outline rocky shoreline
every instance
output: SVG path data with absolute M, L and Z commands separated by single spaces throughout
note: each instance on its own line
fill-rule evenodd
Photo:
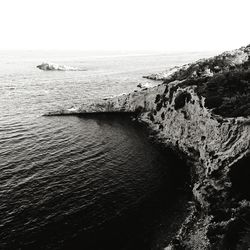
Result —
M 166 249 L 247 249 L 250 245 L 250 183 L 245 176 L 250 177 L 250 171 L 247 167 L 250 161 L 250 44 L 248 46 L 207 59 L 203 59 L 196 62 L 179 67 L 175 67 L 161 75 L 152 75 L 147 78 L 160 80 L 159 85 L 155 87 L 108 99 L 98 100 L 68 109 L 48 113 L 47 115 L 62 115 L 87 114 L 108 112 L 126 112 L 135 114 L 137 120 L 146 124 L 153 133 L 157 141 L 167 147 L 171 147 L 188 161 L 191 175 L 194 204 L 189 215 L 176 234 L 171 243 Z

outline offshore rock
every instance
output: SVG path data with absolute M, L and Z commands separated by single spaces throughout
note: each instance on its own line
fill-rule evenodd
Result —
M 50 71 L 85 71 L 85 69 L 81 69 L 73 67 L 62 65 L 60 65 L 52 63 L 43 63 L 37 66 L 37 68 L 41 69 L 39 70 Z
M 190 169 L 194 202 L 189 215 L 181 226 L 175 237 L 166 249 L 248 249 L 244 246 L 250 247 L 250 240 L 248 236 L 250 229 L 250 184 L 245 175 L 250 176 L 249 162 L 250 156 L 250 45 L 231 52 L 227 52 L 212 58 L 201 60 L 191 64 L 175 68 L 165 79 L 163 83 L 155 87 L 108 99 L 98 100 L 70 109 L 49 113 L 49 115 L 60 114 L 80 114 L 104 112 L 128 112 L 135 113 L 138 121 L 145 123 L 154 133 L 156 140 L 165 146 L 173 148 L 188 160 Z

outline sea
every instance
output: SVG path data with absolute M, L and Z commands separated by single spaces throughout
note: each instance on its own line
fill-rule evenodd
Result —
M 184 204 L 189 200 L 188 183 L 188 169 L 184 161 L 179 159 L 175 154 L 155 143 L 145 128 L 136 122 L 128 115 L 101 114 L 90 116 L 62 116 L 50 117 L 42 116 L 46 112 L 76 105 L 98 98 L 109 97 L 138 90 L 138 83 L 160 84 L 141 77 L 145 75 L 162 71 L 168 67 L 186 63 L 214 54 L 210 52 L 181 53 L 146 52 L 40 51 L 0 51 L 0 249 L 42 249 L 133 250 L 162 249 L 177 229 L 187 210 Z M 73 67 L 80 69 L 75 71 L 42 71 L 35 67 L 43 62 L 50 62 Z

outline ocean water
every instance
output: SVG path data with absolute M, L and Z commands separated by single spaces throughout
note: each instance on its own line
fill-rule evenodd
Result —
M 176 65 L 192 61 L 207 55 L 206 53 L 168 54 L 113 53 L 64 51 L 0 51 L 0 221 L 0 249 L 151 249 L 158 235 L 165 235 L 173 227 L 169 218 L 174 216 L 178 208 L 172 209 L 178 200 L 177 194 L 183 180 L 174 169 L 185 165 L 169 152 L 164 151 L 150 141 L 147 134 L 142 127 L 135 123 L 127 116 L 103 115 L 87 117 L 82 116 L 54 117 L 45 117 L 41 115 L 47 111 L 79 104 L 89 99 L 107 97 L 135 90 L 138 83 L 150 81 L 142 78 L 142 75 L 164 70 L 168 66 Z M 35 67 L 44 61 L 87 69 L 85 71 L 41 71 Z M 156 234 L 157 226 L 164 221 L 166 226 Z M 177 176 L 180 181 L 172 181 Z M 165 211 L 168 218 L 163 219 Z

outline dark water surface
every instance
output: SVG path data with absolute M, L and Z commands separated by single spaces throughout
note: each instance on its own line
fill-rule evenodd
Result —
M 16 160 L 9 164 L 7 170 L 2 167 L 1 184 L 1 236 L 2 246 L 12 249 L 20 248 L 24 249 L 71 249 L 72 245 L 76 249 L 131 249 L 147 249 L 151 243 L 150 238 L 153 232 L 152 223 L 158 219 L 158 212 L 171 206 L 172 195 L 176 195 L 180 183 L 185 180 L 178 172 L 183 166 L 174 156 L 152 144 L 149 140 L 143 128 L 132 122 L 129 116 L 98 115 L 87 117 L 43 117 L 56 125 L 57 129 L 62 124 L 67 124 L 63 134 L 51 132 L 47 134 L 50 139 L 43 143 L 43 138 L 35 139 L 37 143 L 31 148 L 13 148 L 12 152 Z M 178 168 L 174 171 L 168 168 L 174 164 Z M 25 144 L 23 140 L 16 138 L 17 142 Z
M 176 157 L 152 144 L 144 130 L 125 116 L 104 115 L 88 117 L 69 116 L 65 117 L 44 117 L 40 115 L 49 110 L 73 104 L 78 104 L 94 97 L 103 97 L 133 90 L 141 80 L 141 75 L 149 72 L 149 66 L 156 63 L 153 67 L 155 71 L 164 69 L 166 64 L 185 62 L 198 55 L 179 56 L 177 60 L 172 56 L 155 56 L 113 57 L 89 57 L 79 54 L 73 56 L 38 53 L 34 55 L 30 52 L 15 54 L 1 52 L 0 63 L 0 158 L 0 249 L 118 249 L 150 249 L 152 244 L 157 245 L 157 234 L 167 239 L 166 232 L 176 229 L 172 222 L 178 219 L 176 212 L 182 209 L 182 204 L 178 204 L 180 196 L 185 199 L 185 195 L 178 189 L 185 184 L 185 176 L 181 175 L 180 169 L 186 167 Z M 51 57 L 56 63 L 87 68 L 87 72 L 42 72 L 35 67 L 44 57 Z

